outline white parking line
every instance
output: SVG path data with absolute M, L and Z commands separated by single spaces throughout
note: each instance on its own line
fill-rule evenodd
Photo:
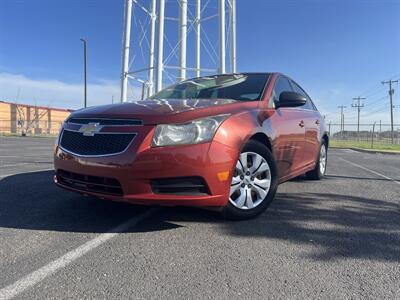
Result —
M 378 172 L 372 170 L 363 166 L 347 160 L 342 158 L 340 158 L 341 160 L 346 162 L 347 163 L 357 167 L 374 174 L 393 182 L 399 185 L 400 185 L 400 181 L 398 181 L 392 178 Z
M 160 208 L 152 208 L 112 229 L 109 232 L 101 234 L 95 238 L 87 242 L 37 270 L 31 273 L 19 280 L 5 287 L 0 290 L 0 299 L 11 299 L 27 289 L 37 284 L 50 275 L 67 266 L 87 253 L 103 244 L 120 233 L 136 225 L 141 221 L 157 212 Z

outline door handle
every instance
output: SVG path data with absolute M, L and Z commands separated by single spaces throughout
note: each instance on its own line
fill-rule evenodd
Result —
M 315 122 L 316 125 L 319 125 L 320 124 L 320 120 L 318 118 Z
M 299 125 L 302 129 L 305 125 L 304 126 L 304 122 L 302 119 L 299 124 Z

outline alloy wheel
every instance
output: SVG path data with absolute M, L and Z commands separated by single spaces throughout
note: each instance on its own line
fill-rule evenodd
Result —
M 229 202 L 238 209 L 246 210 L 251 209 L 261 204 L 268 194 L 271 184 L 271 172 L 269 164 L 263 156 L 253 152 L 242 152 L 236 165 L 231 184 Z
M 320 172 L 321 174 L 325 174 L 326 169 L 327 157 L 327 153 L 325 144 L 324 143 L 321 147 L 320 152 L 319 164 Z

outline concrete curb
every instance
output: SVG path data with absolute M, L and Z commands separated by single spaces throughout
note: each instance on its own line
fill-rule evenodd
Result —
M 359 148 L 353 147 L 331 147 L 329 148 L 340 149 L 349 149 L 360 152 L 364 153 L 377 154 L 381 154 L 396 155 L 400 155 L 400 152 L 393 152 L 389 150 L 387 151 L 382 150 L 366 149 Z

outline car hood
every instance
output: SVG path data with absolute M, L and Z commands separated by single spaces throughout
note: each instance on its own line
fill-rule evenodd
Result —
M 237 106 L 246 102 L 224 99 L 180 99 L 156 100 L 150 99 L 139 101 L 115 104 L 90 107 L 76 111 L 72 114 L 73 117 L 84 118 L 119 118 L 138 119 L 142 120 L 144 124 L 154 124 L 180 122 L 184 122 L 196 118 L 209 115 L 214 115 L 229 112 Z

